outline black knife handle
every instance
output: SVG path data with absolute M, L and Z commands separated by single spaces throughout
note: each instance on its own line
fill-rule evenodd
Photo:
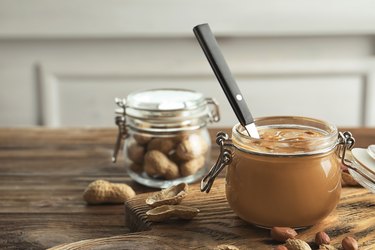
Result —
M 253 118 L 248 107 L 230 70 L 225 60 L 217 42 L 208 24 L 200 24 L 193 28 L 194 33 L 216 76 L 239 121 L 244 126 L 253 123 Z

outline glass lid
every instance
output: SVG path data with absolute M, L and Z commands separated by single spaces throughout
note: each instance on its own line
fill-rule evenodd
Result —
M 190 110 L 194 109 L 206 103 L 202 93 L 197 92 L 189 90 L 181 89 L 150 89 L 152 90 L 147 90 L 135 92 L 131 93 L 127 98 L 127 107 L 133 109 L 153 111 L 167 111 Z

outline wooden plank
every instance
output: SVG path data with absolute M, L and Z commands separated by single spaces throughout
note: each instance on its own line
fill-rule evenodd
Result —
M 97 129 L 87 128 L 67 128 L 57 129 L 35 128 L 0 128 L 0 249 L 43 249 L 56 245 L 65 244 L 64 249 L 139 249 L 139 241 L 148 249 L 184 249 L 188 248 L 205 249 L 215 246 L 220 243 L 236 243 L 239 247 L 256 249 L 261 241 L 268 246 L 275 244 L 269 240 L 268 231 L 255 228 L 241 221 L 232 213 L 218 189 L 221 182 L 216 182 L 212 193 L 208 195 L 196 192 L 197 201 L 186 201 L 201 209 L 203 213 L 191 222 L 170 222 L 147 226 L 147 220 L 141 225 L 135 216 L 141 217 L 147 208 L 142 204 L 127 213 L 134 214 L 131 229 L 136 230 L 151 230 L 128 234 L 129 230 L 124 225 L 124 209 L 122 205 L 106 206 L 86 206 L 81 197 L 86 185 L 95 179 L 105 179 L 110 181 L 127 183 L 133 187 L 138 194 L 153 191 L 132 181 L 125 171 L 121 156 L 118 163 L 113 165 L 110 158 L 115 137 L 117 132 L 116 128 Z M 347 215 L 346 225 L 330 225 L 329 221 L 321 225 L 329 229 L 331 234 L 356 234 L 360 237 L 363 250 L 375 244 L 373 231 L 375 224 L 371 217 L 375 218 L 373 209 L 374 203 L 372 196 L 363 189 L 344 189 L 345 197 L 334 216 L 340 220 Z M 351 129 L 360 147 L 375 143 L 375 128 L 358 128 Z M 214 142 L 216 132 L 223 130 L 230 133 L 230 128 L 209 129 Z M 212 162 L 216 160 L 219 148 L 213 143 Z M 364 212 L 370 217 L 366 222 L 359 220 Z M 307 231 L 302 231 L 301 236 L 311 239 Z M 350 213 L 340 213 L 347 208 L 351 208 Z M 143 197 L 139 195 L 134 201 Z M 222 219 L 217 219 L 218 213 Z
M 336 210 L 325 220 L 309 229 L 301 231 L 300 238 L 311 242 L 316 232 L 323 230 L 329 233 L 332 237 L 333 244 L 338 245 L 346 234 L 355 236 L 358 239 L 361 246 L 369 246 L 375 243 L 375 210 L 373 209 L 375 205 L 375 195 L 362 188 L 344 188 L 342 194 L 341 200 Z M 183 223 L 185 231 L 188 227 L 195 231 L 200 230 L 204 233 L 203 228 L 207 229 L 214 225 L 216 230 L 221 233 L 216 238 L 227 236 L 234 232 L 238 233 L 230 237 L 233 242 L 237 242 L 237 238 L 245 240 L 250 239 L 262 239 L 258 247 L 265 247 L 267 239 L 261 237 L 258 231 L 264 231 L 256 228 L 249 230 L 249 226 L 235 215 L 230 208 L 225 198 L 224 179 L 216 180 L 215 187 L 209 194 L 201 193 L 197 184 L 191 188 L 190 195 L 181 203 L 186 205 L 199 208 L 201 212 L 195 219 L 187 223 Z M 148 221 L 145 212 L 149 209 L 145 203 L 145 198 L 149 195 L 143 194 L 126 203 L 126 221 L 131 231 L 152 229 L 159 232 L 166 228 L 175 228 L 177 231 L 181 223 L 152 223 Z
M 112 213 L 116 214 L 123 213 L 123 209 L 115 206 L 87 206 L 82 197 L 83 192 L 89 183 L 98 179 L 102 179 L 117 183 L 125 183 L 132 187 L 136 193 L 142 193 L 146 191 L 151 191 L 155 189 L 145 187 L 131 180 L 131 178 L 124 173 L 118 174 L 112 172 L 105 175 L 76 175 L 68 174 L 63 176 L 51 175 L 34 175 L 30 176 L 26 175 L 8 176 L 10 175 L 0 176 L 0 213 L 33 213 L 37 214 L 58 213 L 89 213 L 108 214 Z
M 189 194 L 181 204 L 198 208 L 202 211 L 192 221 L 184 221 L 174 220 L 158 223 L 149 222 L 144 212 L 150 209 L 145 203 L 145 199 L 151 194 L 141 194 L 126 203 L 125 208 L 126 224 L 132 232 L 145 231 L 121 236 L 89 240 L 58 246 L 52 249 L 89 249 L 113 249 L 121 245 L 123 249 L 132 249 L 135 245 L 135 239 L 139 239 L 137 248 L 152 249 L 176 249 L 172 247 L 184 249 L 191 248 L 212 249 L 215 245 L 227 243 L 235 245 L 241 249 L 269 249 L 278 244 L 269 237 L 269 230 L 257 228 L 245 222 L 237 217 L 230 208 L 225 198 L 224 185 L 224 179 L 218 179 L 209 194 L 201 193 L 197 184 L 191 186 Z M 299 231 L 299 238 L 305 240 L 316 250 L 313 240 L 316 232 L 324 230 L 330 235 L 334 246 L 339 247 L 343 238 L 347 235 L 354 236 L 358 241 L 361 249 L 371 249 L 375 244 L 375 196 L 362 188 L 344 188 L 340 202 L 336 210 L 327 218 L 312 227 Z M 157 248 L 151 248 L 153 242 Z
M 49 148 L 60 147 L 60 149 L 67 148 L 75 148 L 80 147 L 82 148 L 90 146 L 103 146 L 111 149 L 116 139 L 117 131 L 115 124 L 113 128 L 55 128 L 34 127 L 24 128 L 0 128 L 0 149 L 15 149 L 30 148 L 34 149 L 41 148 Z
M 85 239 L 125 234 L 130 231 L 123 225 L 124 222 L 123 215 L 119 213 L 113 214 L 109 213 L 105 214 L 97 213 L 72 213 L 69 211 L 65 212 L 59 212 L 52 214 L 44 214 L 40 213 L 39 215 L 20 213 L 13 214 L 1 213 L 0 220 L 0 249 L 45 249 L 63 243 L 69 243 Z M 122 210 L 122 206 L 117 206 L 118 210 Z

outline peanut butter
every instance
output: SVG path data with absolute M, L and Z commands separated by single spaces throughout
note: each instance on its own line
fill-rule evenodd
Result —
M 261 139 L 245 140 L 241 139 L 241 132 L 234 128 L 232 141 L 234 145 L 233 158 L 227 169 L 226 180 L 226 191 L 227 199 L 231 207 L 237 215 L 246 221 L 264 227 L 282 226 L 295 227 L 304 227 L 312 225 L 326 217 L 336 206 L 339 200 L 341 188 L 341 172 L 337 155 L 335 153 L 335 143 L 327 142 L 330 132 L 310 126 L 283 126 L 266 126 L 258 127 Z

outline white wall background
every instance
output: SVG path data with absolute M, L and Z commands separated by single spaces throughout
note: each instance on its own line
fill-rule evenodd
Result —
M 286 115 L 304 115 L 324 119 L 341 126 L 375 126 L 375 59 L 374 54 L 375 14 L 375 2 L 359 0 L 304 1 L 290 0 L 281 1 L 261 0 L 224 1 L 220 0 L 157 0 L 80 0 L 60 1 L 38 0 L 0 0 L 0 126 L 113 126 L 114 97 L 125 97 L 133 90 L 161 87 L 178 87 L 194 89 L 218 100 L 221 104 L 222 120 L 217 126 L 232 126 L 236 120 L 192 32 L 192 27 L 201 23 L 208 22 L 215 34 L 226 58 L 255 116 Z

